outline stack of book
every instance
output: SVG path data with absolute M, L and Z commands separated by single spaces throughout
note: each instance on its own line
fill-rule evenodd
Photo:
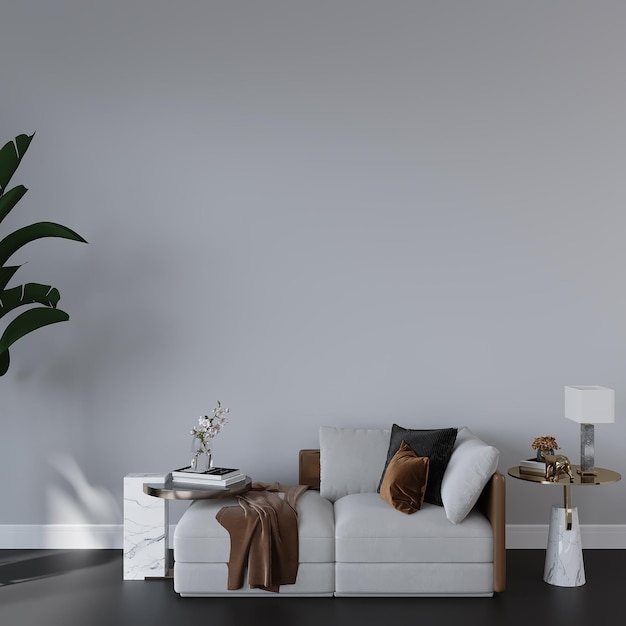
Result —
M 539 475 L 545 476 L 546 465 L 544 461 L 540 461 L 535 458 L 533 459 L 528 459 L 520 461 L 519 465 L 519 469 L 520 473 Z
M 197 472 L 188 467 L 175 470 L 171 472 L 173 484 L 186 485 L 210 485 L 223 487 L 232 485 L 243 481 L 246 477 L 240 469 L 214 467 L 202 472 Z

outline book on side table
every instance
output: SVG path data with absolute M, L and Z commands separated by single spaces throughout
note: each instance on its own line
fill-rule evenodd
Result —
M 519 469 L 520 473 L 532 474 L 537 475 L 545 475 L 545 471 L 546 467 L 544 461 L 540 461 L 536 459 L 529 459 L 523 460 L 519 462 Z
M 228 486 L 239 482 L 245 480 L 245 475 L 240 469 L 230 468 L 221 468 L 215 467 L 203 472 L 192 471 L 191 467 L 186 467 L 171 471 L 173 483 L 184 484 L 196 484 L 222 486 Z

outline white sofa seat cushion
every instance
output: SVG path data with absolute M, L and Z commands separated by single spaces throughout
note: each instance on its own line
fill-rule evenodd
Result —
M 493 561 L 493 539 L 491 527 L 487 519 L 478 511 L 472 511 L 462 523 L 455 525 L 448 520 L 443 507 L 425 503 L 421 510 L 411 515 L 401 513 L 382 500 L 378 493 L 358 493 L 345 496 L 335 502 L 335 554 L 337 562 L 374 563 L 474 563 Z
M 193 502 L 185 512 L 176 526 L 174 534 L 174 557 L 177 562 L 202 563 L 228 563 L 230 555 L 230 537 L 228 532 L 214 517 L 223 506 L 239 505 L 234 497 L 218 500 L 205 499 Z M 297 503 L 299 543 L 299 562 L 322 563 L 334 562 L 334 520 L 332 504 L 316 491 L 308 490 L 300 496 Z
M 227 590 L 228 567 L 226 563 L 189 563 L 174 561 L 174 590 L 182 596 L 187 597 L 199 596 L 203 597 L 212 596 L 243 596 L 281 598 L 297 596 L 333 596 L 335 588 L 335 564 L 331 562 L 325 563 L 300 563 L 295 584 L 282 585 L 278 594 L 255 588 L 251 589 L 246 578 L 241 589 L 233 590 Z M 215 619 L 212 623 L 223 623 Z
M 418 563 L 337 563 L 335 574 L 335 596 L 412 596 L 469 596 L 488 597 L 493 596 L 493 563 Z

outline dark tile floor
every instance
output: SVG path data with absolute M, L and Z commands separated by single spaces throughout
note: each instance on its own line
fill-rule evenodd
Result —
M 621 623 L 626 579 L 626 550 L 587 550 L 584 554 L 587 578 L 586 585 L 576 588 L 561 588 L 548 585 L 542 581 L 544 550 L 512 550 L 507 552 L 507 591 L 490 598 L 278 598 L 271 596 L 259 598 L 180 598 L 173 590 L 171 580 L 122 581 L 122 555 L 120 550 L 31 551 L 0 550 L 0 626 L 20 626 L 41 624 L 46 626 L 165 625 L 239 626 L 262 623 L 282 625 L 322 626 L 383 625 L 398 621 L 414 624 L 508 626 L 555 623 L 570 626 L 591 625 L 619 615 L 616 623 Z

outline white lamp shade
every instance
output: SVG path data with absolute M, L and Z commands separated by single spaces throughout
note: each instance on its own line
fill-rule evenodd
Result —
M 575 422 L 592 424 L 611 423 L 615 422 L 615 407 L 614 390 L 599 386 L 565 386 L 565 417 Z

